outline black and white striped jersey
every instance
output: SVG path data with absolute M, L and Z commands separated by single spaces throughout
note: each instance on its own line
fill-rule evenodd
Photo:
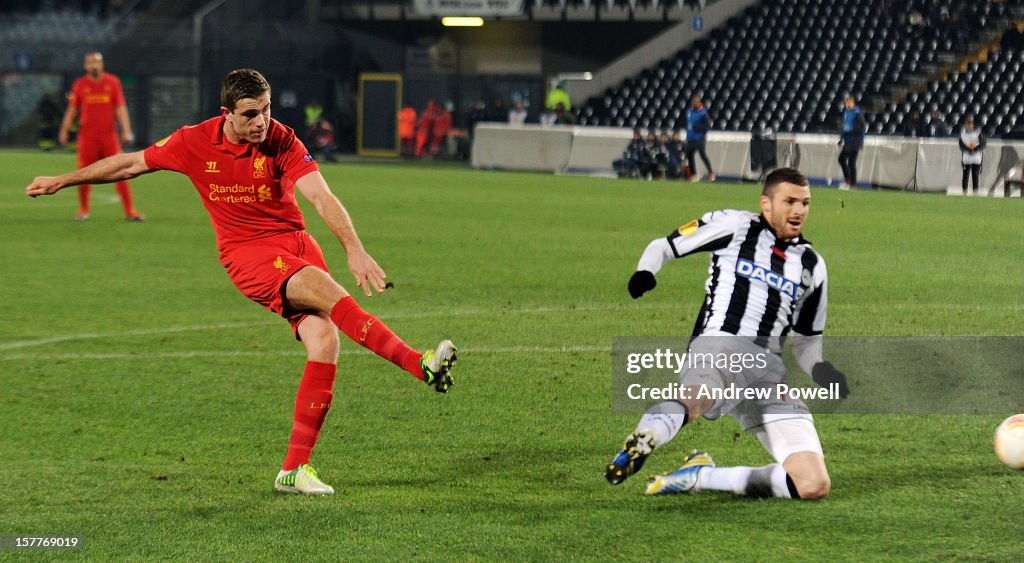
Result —
M 711 212 L 681 227 L 666 237 L 652 241 L 641 258 L 637 269 L 657 274 L 668 261 L 700 252 L 711 252 L 705 299 L 693 334 L 728 334 L 755 337 L 760 345 L 777 344 L 791 331 L 808 336 L 820 335 L 825 327 L 827 298 L 827 274 L 824 260 L 812 247 L 810 242 L 801 237 L 788 241 L 780 239 L 762 216 L 746 211 L 724 210 Z

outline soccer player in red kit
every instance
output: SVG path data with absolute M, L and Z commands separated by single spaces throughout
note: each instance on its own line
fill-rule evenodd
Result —
M 260 73 L 249 68 L 232 71 L 224 79 L 221 95 L 221 115 L 193 126 L 187 126 L 142 151 L 114 155 L 87 167 L 57 177 L 37 177 L 26 190 L 27 196 L 50 195 L 68 186 L 125 180 L 156 170 L 174 170 L 190 177 L 212 219 L 222 264 L 239 290 L 247 297 L 288 320 L 307 351 L 307 363 L 297 392 L 289 450 L 274 484 L 277 491 L 311 494 L 332 494 L 334 489 L 322 482 L 308 463 L 331 402 L 339 350 L 338 330 L 444 394 L 453 383 L 450 373 L 457 351 L 449 339 L 441 342 L 434 351 L 420 353 L 409 347 L 380 320 L 363 310 L 340 284 L 328 273 L 319 244 L 308 234 L 295 195 L 296 190 L 311 203 L 345 249 L 350 270 L 367 297 L 388 287 L 385 273 L 363 247 L 345 208 L 330 190 L 309 153 L 291 129 L 270 117 L 270 86 Z
M 97 51 L 85 54 L 84 67 L 87 74 L 74 82 L 68 106 L 63 118 L 58 134 L 60 143 L 66 145 L 69 139 L 69 131 L 75 119 L 79 120 L 78 144 L 77 151 L 79 169 L 87 166 L 103 158 L 120 153 L 122 149 L 118 139 L 115 119 L 121 130 L 121 139 L 126 143 L 131 143 L 134 138 L 120 80 L 114 75 L 104 71 L 102 54 Z M 118 181 L 115 187 L 121 198 L 126 219 L 135 222 L 141 222 L 145 219 L 135 210 L 129 185 L 126 181 Z M 75 220 L 82 221 L 88 219 L 90 208 L 89 204 L 91 185 L 83 183 L 79 188 L 79 207 Z

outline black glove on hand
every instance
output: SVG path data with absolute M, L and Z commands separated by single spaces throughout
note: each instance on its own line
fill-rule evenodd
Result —
M 836 383 L 840 386 L 838 388 L 841 399 L 847 397 L 850 393 L 846 377 L 843 373 L 839 371 L 828 361 L 825 361 L 815 364 L 812 370 L 812 378 L 815 383 L 826 388 L 829 384 Z
M 631 277 L 628 283 L 628 290 L 632 298 L 636 299 L 640 297 L 645 293 L 655 288 L 657 284 L 654 274 L 649 271 L 640 270 L 635 272 Z

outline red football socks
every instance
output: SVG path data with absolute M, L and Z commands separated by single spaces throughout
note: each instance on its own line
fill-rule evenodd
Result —
M 90 207 L 89 203 L 91 191 L 91 185 L 80 185 L 78 190 L 79 206 L 78 215 L 89 215 Z
M 331 406 L 336 369 L 334 364 L 309 361 L 306 365 L 296 396 L 293 426 L 287 454 L 282 467 L 287 472 L 309 462 L 312 449 L 315 445 L 324 421 Z
M 138 214 L 137 213 L 133 206 L 132 194 L 128 183 L 123 181 L 116 183 L 115 187 L 122 201 L 124 212 L 126 217 L 130 218 Z
M 122 181 L 116 183 L 115 188 L 121 199 L 126 218 L 132 218 L 138 214 L 133 205 L 133 199 L 129 184 L 126 182 Z M 91 185 L 81 185 L 78 190 L 79 206 L 78 215 L 87 216 L 90 210 L 90 205 Z
M 351 296 L 347 296 L 333 306 L 330 316 L 335 325 L 351 339 L 385 359 L 400 367 L 420 380 L 425 380 L 420 362 L 422 354 L 411 348 L 395 334 L 381 321 L 361 308 Z

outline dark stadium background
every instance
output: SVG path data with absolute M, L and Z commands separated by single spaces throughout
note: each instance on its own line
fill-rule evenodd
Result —
M 455 127 L 464 126 L 473 101 L 528 100 L 530 121 L 536 122 L 550 81 L 567 73 L 599 72 L 618 58 L 652 54 L 644 43 L 678 24 L 710 31 L 695 43 L 653 54 L 656 62 L 572 101 L 580 124 L 677 128 L 688 96 L 699 92 L 712 109 L 719 129 L 749 131 L 762 123 L 782 132 L 833 132 L 844 93 L 857 94 L 867 111 L 871 134 L 907 134 L 912 115 L 938 110 L 952 132 L 968 114 L 976 116 L 988 136 L 1013 137 L 1020 134 L 1022 112 L 1020 42 L 1021 1 L 769 0 L 716 0 L 701 10 L 703 2 L 668 0 L 525 0 L 521 16 L 489 17 L 482 28 L 444 28 L 438 16 L 418 14 L 412 0 L 311 0 L 287 3 L 268 0 L 85 0 L 69 2 L 8 0 L 0 3 L 0 144 L 35 145 L 44 114 L 81 73 L 81 55 L 88 50 L 104 51 L 107 69 L 123 78 L 139 145 L 159 139 L 180 124 L 195 122 L 216 112 L 219 80 L 230 69 L 249 65 L 264 71 L 275 89 L 275 115 L 289 125 L 302 128 L 302 107 L 318 99 L 337 130 L 341 150 L 353 151 L 359 74 L 369 72 L 400 73 L 404 79 L 403 102 L 421 109 L 429 97 L 455 104 Z M 717 25 L 702 16 L 709 10 L 726 10 L 728 17 Z M 917 25 L 914 10 L 924 17 Z

